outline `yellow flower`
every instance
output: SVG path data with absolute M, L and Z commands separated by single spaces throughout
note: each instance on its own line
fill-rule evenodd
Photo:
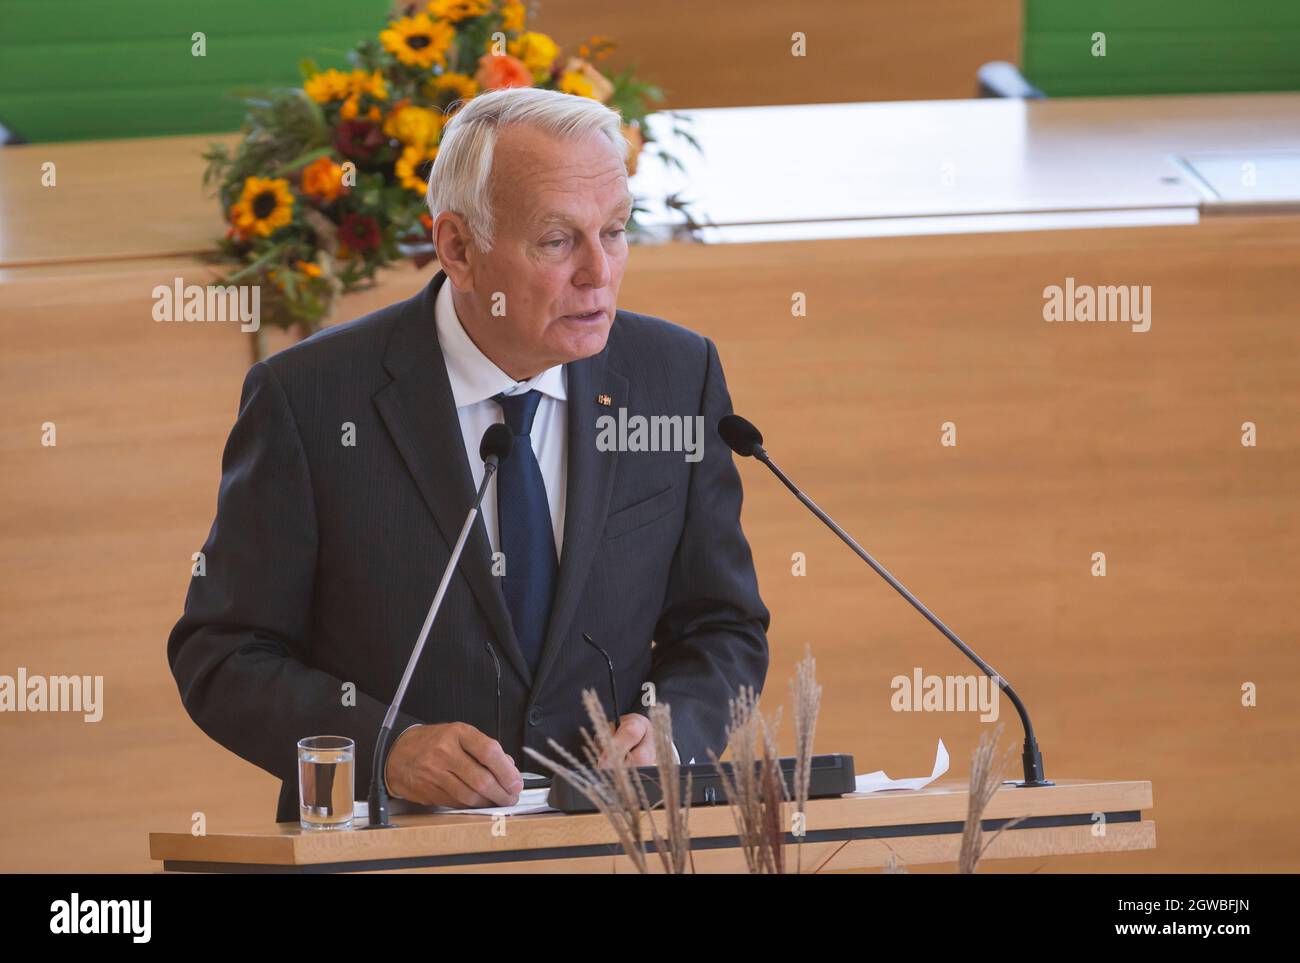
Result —
M 501 12 L 503 19 L 503 30 L 510 32 L 519 32 L 523 30 L 525 24 L 526 10 L 524 3 L 513 0 L 509 0 L 501 6 Z
M 612 95 L 614 90 L 612 82 L 598 69 L 587 61 L 580 58 L 570 58 L 565 67 L 565 71 L 562 76 L 560 88 L 563 92 L 579 94 L 606 103 Z
M 327 103 L 332 101 L 344 99 L 350 92 L 350 76 L 332 68 L 315 74 L 304 83 L 304 90 L 316 103 Z
M 317 103 L 326 103 L 366 95 L 379 100 L 386 99 L 388 95 L 385 80 L 379 72 L 370 73 L 358 69 L 345 73 L 332 68 L 315 74 L 304 83 L 304 91 Z
M 508 53 L 520 59 L 535 77 L 539 77 L 549 71 L 559 53 L 559 47 L 548 35 L 536 32 L 526 32 L 507 44 Z
M 300 272 L 312 278 L 317 278 L 321 276 L 322 271 L 319 265 L 313 262 L 299 260 L 295 262 L 294 267 Z
M 445 64 L 445 56 L 454 38 L 455 30 L 450 24 L 441 21 L 435 22 L 423 13 L 412 17 L 404 17 L 391 23 L 379 36 L 384 48 L 395 55 L 401 63 L 424 69 Z
M 437 111 L 427 108 L 405 105 L 391 113 L 384 123 L 384 133 L 398 140 L 408 147 L 425 148 L 435 145 L 441 133 L 443 122 L 443 115 Z
M 230 208 L 230 221 L 243 235 L 255 234 L 266 238 L 277 229 L 291 223 L 294 200 L 286 179 L 266 179 L 250 176 L 246 180 L 239 200 Z
M 386 100 L 388 96 L 386 82 L 382 74 L 378 71 L 369 73 L 359 69 L 354 69 L 350 76 L 352 93 L 366 95 L 378 100 Z
M 591 82 L 579 71 L 566 71 L 559 79 L 558 88 L 561 92 L 589 98 L 593 97 L 593 88 Z
M 483 0 L 432 0 L 427 6 L 428 14 L 436 19 L 446 20 L 453 23 L 480 16 L 488 12 L 489 4 Z
M 413 146 L 408 146 L 403 151 L 400 157 L 395 163 L 394 170 L 403 187 L 422 194 L 426 192 L 428 186 L 427 181 L 420 176 L 419 169 L 436 158 L 438 151 L 436 146 L 423 149 Z
M 425 86 L 424 95 L 433 101 L 439 99 L 439 95 L 449 91 L 452 95 L 451 100 L 468 100 L 477 95 L 479 88 L 475 80 L 466 74 L 454 72 L 448 72 L 440 75 Z

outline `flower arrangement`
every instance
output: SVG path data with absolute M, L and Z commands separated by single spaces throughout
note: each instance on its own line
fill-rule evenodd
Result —
M 551 37 L 528 27 L 529 10 L 518 0 L 432 0 L 424 6 L 409 5 L 374 38 L 360 42 L 349 54 L 352 70 L 320 69 L 311 60 L 301 63 L 302 87 L 243 93 L 248 113 L 235 151 L 215 143 L 205 154 L 204 185 L 214 185 L 229 227 L 214 259 L 234 266 L 220 284 L 259 284 L 264 325 L 295 329 L 304 336 L 324 325 L 339 295 L 373 280 L 378 270 L 408 256 L 421 265 L 431 259 L 431 219 L 424 205 L 427 177 L 445 124 L 463 104 L 482 92 L 512 86 L 535 86 L 598 100 L 621 113 L 631 175 L 649 138 L 644 125 L 652 102 L 662 101 L 661 90 L 634 77 L 634 67 L 613 76 L 596 66 L 615 48 L 611 39 L 594 35 L 567 56 Z M 263 353 L 260 333 L 253 346 L 256 358 Z M 669 163 L 678 163 L 661 147 L 657 154 Z M 674 133 L 695 144 L 687 132 L 674 128 Z

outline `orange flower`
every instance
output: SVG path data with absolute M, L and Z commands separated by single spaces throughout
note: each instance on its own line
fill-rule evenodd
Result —
M 485 54 L 479 59 L 479 66 L 475 79 L 483 90 L 492 90 L 510 87 L 529 87 L 533 85 L 533 75 L 524 63 L 514 56 Z
M 310 277 L 316 278 L 321 276 L 322 272 L 320 266 L 313 262 L 299 260 L 293 265 L 297 270 Z
M 340 108 L 340 117 L 344 120 L 351 120 L 356 119 L 360 111 L 360 99 L 358 94 L 351 94 L 342 104 Z M 378 106 L 371 104 L 366 115 L 369 120 L 377 122 L 382 119 L 382 112 Z
M 592 35 L 588 40 L 580 45 L 576 55 L 584 60 L 599 61 L 608 57 L 616 45 L 612 38 L 604 35 Z
M 635 175 L 639 155 L 644 145 L 644 138 L 639 127 L 627 124 L 620 124 L 622 134 L 627 142 L 628 148 L 626 160 L 627 171 L 629 177 Z
M 302 189 L 305 194 L 329 203 L 337 199 L 343 191 L 343 168 L 333 162 L 329 156 L 318 158 L 302 170 Z
M 525 26 L 526 13 L 525 5 L 517 0 L 508 0 L 501 7 L 503 29 L 508 32 L 521 32 Z

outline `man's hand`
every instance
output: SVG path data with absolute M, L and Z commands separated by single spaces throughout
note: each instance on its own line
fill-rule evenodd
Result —
M 637 713 L 629 713 L 620 717 L 613 739 L 613 750 L 621 757 L 626 756 L 630 764 L 634 766 L 656 765 L 656 756 L 652 726 L 647 716 Z M 609 766 L 612 761 L 602 756 L 598 762 L 601 767 Z
M 522 778 L 514 763 L 497 742 L 468 723 L 452 723 L 413 726 L 402 732 L 390 750 L 385 766 L 385 779 L 391 793 L 418 804 L 470 808 L 516 805 L 523 786 Z

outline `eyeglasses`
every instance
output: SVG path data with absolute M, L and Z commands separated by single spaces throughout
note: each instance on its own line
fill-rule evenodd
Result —
M 501 716 L 502 708 L 501 685 L 501 664 L 489 639 L 484 641 L 485 646 L 493 664 L 495 676 L 495 731 L 493 737 L 499 744 L 501 739 Z
M 616 724 L 619 717 L 619 703 L 616 673 L 612 659 L 607 651 L 592 639 L 588 633 L 582 633 L 583 640 L 603 657 L 608 667 L 610 696 L 611 700 L 609 720 Z M 495 730 L 493 737 L 499 744 L 501 740 L 502 721 L 501 664 L 490 640 L 484 640 L 484 646 L 493 664 L 495 687 Z
M 611 712 L 608 719 L 617 726 L 619 717 L 619 706 L 618 691 L 615 670 L 612 660 L 607 651 L 593 640 L 589 634 L 583 632 L 582 639 L 603 656 L 608 666 L 611 701 Z

